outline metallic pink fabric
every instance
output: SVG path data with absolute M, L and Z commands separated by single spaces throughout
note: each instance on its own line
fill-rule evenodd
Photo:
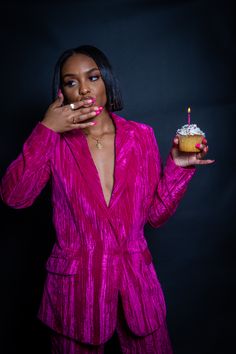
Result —
M 130 330 L 127 325 L 124 314 L 120 296 L 119 295 L 118 304 L 118 308 L 116 329 L 119 342 L 120 350 L 122 353 L 129 354 L 171 354 L 173 353 L 167 329 L 165 323 L 153 332 L 145 336 L 135 336 Z M 54 354 L 102 354 L 107 352 L 112 349 L 107 347 L 104 343 L 97 346 L 89 344 L 85 344 L 68 337 L 66 337 L 54 331 L 51 331 L 51 353 Z M 114 353 L 113 350 L 108 353 Z
M 148 125 L 128 120 L 110 113 L 116 127 L 114 185 L 109 207 L 106 203 L 97 170 L 88 147 L 86 137 L 80 129 L 61 134 L 52 131 L 39 122 L 25 143 L 22 152 L 8 168 L 1 182 L 1 197 L 5 203 L 15 208 L 23 208 L 31 205 L 50 178 L 52 183 L 53 220 L 57 236 L 52 252 L 46 263 L 47 276 L 38 316 L 40 320 L 57 332 L 86 343 L 99 344 L 106 342 L 112 335 L 116 326 L 118 295 L 120 293 L 127 323 L 133 333 L 140 336 L 149 334 L 165 324 L 166 310 L 163 294 L 144 235 L 144 225 L 148 222 L 154 227 L 159 227 L 174 213 L 195 171 L 195 167 L 191 168 L 184 168 L 176 166 L 169 153 L 164 171 L 162 171 L 161 160 L 153 129 Z

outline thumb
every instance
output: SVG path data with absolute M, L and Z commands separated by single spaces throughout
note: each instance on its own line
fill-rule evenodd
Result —
M 179 140 L 178 136 L 175 136 L 172 143 L 172 148 L 174 148 L 178 147 L 179 141 Z

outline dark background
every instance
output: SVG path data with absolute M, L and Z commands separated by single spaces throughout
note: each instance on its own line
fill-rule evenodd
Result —
M 24 142 L 38 121 L 42 119 L 51 98 L 51 83 L 54 64 L 63 50 L 83 44 L 91 44 L 97 46 L 107 54 L 120 81 L 125 103 L 124 110 L 117 113 L 128 119 L 144 122 L 153 126 L 164 163 L 177 128 L 187 123 L 187 105 L 192 107 L 192 122 L 197 124 L 207 135 L 209 146 L 209 158 L 217 159 L 213 165 L 199 166 L 183 200 L 173 217 L 158 230 L 146 225 L 146 235 L 160 281 L 166 298 L 168 326 L 175 354 L 201 354 L 232 353 L 235 349 L 234 293 L 235 283 L 235 241 L 234 237 L 235 209 L 235 115 L 236 111 L 235 68 L 235 14 L 232 1 L 77 1 L 0 2 L 1 65 L 1 129 L 0 133 L 1 177 L 12 160 L 16 158 Z M 36 319 L 45 277 L 44 264 L 50 253 L 55 236 L 51 221 L 50 189 L 47 185 L 32 207 L 24 210 L 14 210 L 1 203 L 1 329 L 0 352 L 4 354 L 29 353 L 49 353 L 46 328 Z M 107 353 L 118 353 L 118 343 L 115 335 L 107 346 Z

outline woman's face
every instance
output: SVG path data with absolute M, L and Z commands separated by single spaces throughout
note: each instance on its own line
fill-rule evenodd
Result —
M 70 103 L 86 99 L 87 98 L 93 98 L 97 100 L 92 104 L 105 107 L 107 100 L 105 85 L 100 72 L 97 65 L 93 59 L 84 54 L 74 54 L 68 58 L 61 68 L 61 78 L 62 86 L 61 88 L 67 103 Z

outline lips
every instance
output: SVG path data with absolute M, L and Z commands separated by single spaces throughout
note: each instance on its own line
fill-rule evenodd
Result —
M 82 101 L 89 100 L 89 99 L 93 100 L 94 103 L 96 100 L 96 98 L 91 96 L 87 96 L 85 97 L 84 97 L 80 100 Z
M 86 107 L 90 107 L 95 103 L 96 99 L 95 97 L 90 96 L 86 96 L 84 97 L 79 101 L 83 101 L 91 99 L 93 101 L 90 103 L 85 103 L 84 106 Z

